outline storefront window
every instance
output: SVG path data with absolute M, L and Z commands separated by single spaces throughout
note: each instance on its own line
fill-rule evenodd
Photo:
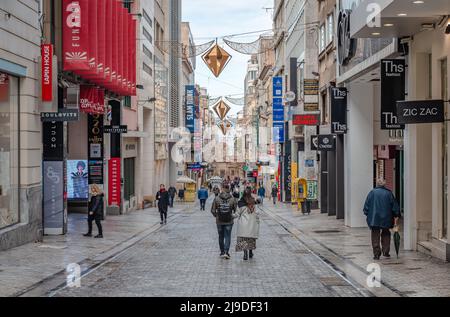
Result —
M 447 238 L 448 214 L 448 173 L 448 141 L 449 143 L 448 133 L 449 131 L 448 122 L 445 122 L 443 126 L 443 197 L 442 220 L 442 238 Z M 448 88 L 448 64 L 447 59 L 443 59 L 440 64 L 441 74 L 441 83 L 442 99 L 446 101 L 449 99 Z M 448 117 L 448 113 L 446 113 L 446 117 Z M 445 112 L 448 112 L 447 107 Z
M 18 154 L 19 143 L 18 140 L 18 128 L 19 124 L 18 115 L 19 111 L 18 88 L 18 79 L 0 72 L 0 229 L 16 224 L 20 221 L 19 212 L 19 197 L 18 184 L 19 176 L 18 161 L 19 163 Z

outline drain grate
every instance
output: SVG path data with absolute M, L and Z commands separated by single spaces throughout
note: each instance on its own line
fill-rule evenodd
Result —
M 318 231 L 313 231 L 314 233 L 321 234 L 337 233 L 342 233 L 342 231 L 338 230 L 316 230 Z
M 350 284 L 341 278 L 337 277 L 325 277 L 319 279 L 322 284 L 326 286 L 350 286 Z

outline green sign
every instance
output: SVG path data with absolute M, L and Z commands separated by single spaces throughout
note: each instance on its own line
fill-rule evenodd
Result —
M 318 200 L 318 182 L 316 181 L 307 181 L 307 199 L 310 200 Z

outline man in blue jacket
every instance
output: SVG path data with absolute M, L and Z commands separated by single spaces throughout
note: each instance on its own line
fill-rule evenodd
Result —
M 198 192 L 198 198 L 200 201 L 201 210 L 204 211 L 205 211 L 206 200 L 209 198 L 208 191 L 203 185 Z
M 379 260 L 382 254 L 389 259 L 390 255 L 391 233 L 390 231 L 394 226 L 398 224 L 398 220 L 401 216 L 400 209 L 398 204 L 392 192 L 385 187 L 386 183 L 384 179 L 379 179 L 377 182 L 377 187 L 370 192 L 366 200 L 364 207 L 364 213 L 367 218 L 367 223 L 372 232 L 371 235 L 372 244 L 374 255 L 374 260 Z M 380 246 L 380 237 L 381 239 L 381 249 Z

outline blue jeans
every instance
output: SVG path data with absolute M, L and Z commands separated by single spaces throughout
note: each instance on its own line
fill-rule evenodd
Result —
M 231 244 L 231 236 L 233 225 L 233 224 L 229 225 L 217 225 L 219 236 L 219 244 L 221 253 L 229 253 L 230 246 Z
M 259 196 L 260 202 L 261 200 L 261 205 L 263 205 L 264 200 L 264 196 Z
M 175 197 L 169 196 L 169 205 L 172 209 L 173 208 L 174 198 Z

